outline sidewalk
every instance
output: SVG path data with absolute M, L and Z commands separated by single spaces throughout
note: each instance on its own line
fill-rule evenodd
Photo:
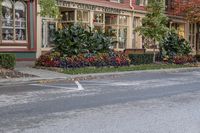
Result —
M 45 81 L 61 80 L 71 79 L 78 78 L 90 77 L 103 76 L 121 75 L 135 73 L 150 72 L 181 72 L 196 71 L 200 71 L 200 68 L 195 67 L 191 68 L 187 68 L 169 69 L 149 70 L 137 71 L 120 72 L 102 73 L 87 74 L 73 75 L 69 75 L 61 73 L 51 71 L 42 69 L 39 69 L 33 68 L 34 64 L 34 62 L 17 62 L 15 70 L 20 72 L 28 74 L 34 75 L 37 77 L 32 77 L 16 78 L 4 79 L 0 79 L 0 86 L 4 85 L 13 84 L 19 84 L 24 83 Z

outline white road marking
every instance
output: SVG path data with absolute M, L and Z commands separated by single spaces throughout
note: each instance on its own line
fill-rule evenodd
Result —
M 75 83 L 78 87 L 78 90 L 84 90 L 83 86 L 77 81 L 75 81 Z
M 68 87 L 56 85 L 52 85 L 40 84 L 31 84 L 29 85 L 36 86 L 44 87 L 55 88 L 62 89 L 66 89 L 74 91 L 78 91 L 85 90 L 81 84 L 77 81 L 75 81 L 75 85 L 76 84 L 78 88 L 74 87 Z

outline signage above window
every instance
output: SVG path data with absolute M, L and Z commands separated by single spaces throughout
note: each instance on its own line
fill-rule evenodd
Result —
M 110 2 L 123 3 L 125 1 L 123 0 L 110 0 Z
M 58 6 L 63 7 L 74 8 L 88 10 L 100 11 L 108 13 L 122 14 L 126 12 L 128 11 L 120 9 L 114 8 L 106 7 L 94 5 L 79 3 L 67 1 L 62 0 L 58 0 Z M 116 1 L 120 1 L 120 3 L 124 0 L 118 0 Z M 111 1 L 115 1 L 117 0 L 113 0 Z

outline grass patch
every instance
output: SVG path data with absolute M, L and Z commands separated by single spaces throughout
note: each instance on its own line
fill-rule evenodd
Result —
M 147 70 L 164 69 L 177 68 L 192 67 L 191 65 L 184 65 L 168 64 L 146 64 L 144 65 L 134 65 L 130 66 L 116 67 L 100 67 L 102 68 L 90 67 L 81 68 L 71 69 L 63 69 L 62 72 L 66 74 L 71 74 L 73 75 L 78 74 L 82 74 L 99 73 L 116 72 L 134 71 L 143 70 Z

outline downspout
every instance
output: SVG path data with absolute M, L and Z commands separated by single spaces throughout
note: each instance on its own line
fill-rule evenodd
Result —
M 130 0 L 130 5 L 131 9 L 134 9 L 134 7 L 132 3 L 133 0 Z

